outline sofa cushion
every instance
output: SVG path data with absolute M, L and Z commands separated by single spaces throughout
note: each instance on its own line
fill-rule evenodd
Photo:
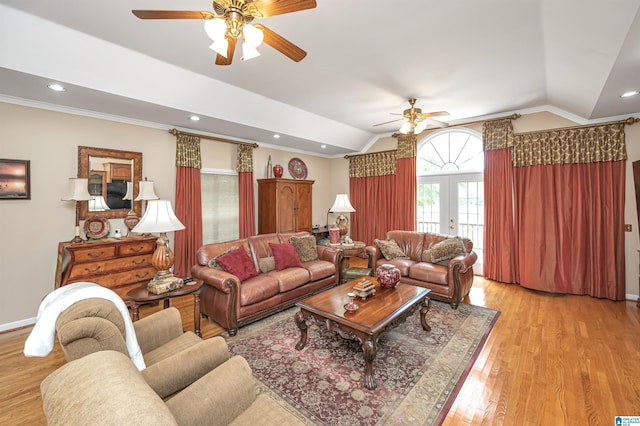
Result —
M 280 289 L 278 280 L 268 274 L 260 274 L 254 277 L 253 277 L 242 283 L 240 294 L 240 305 L 245 306 L 260 302 L 274 296 L 279 293 Z
M 378 259 L 376 262 L 376 270 L 380 266 L 384 264 L 391 264 L 399 269 L 401 273 L 401 276 L 409 276 L 409 272 L 411 267 L 417 263 L 414 260 L 406 258 L 397 258 L 388 261 L 385 259 Z M 375 275 L 375 268 L 374 270 L 374 277 Z
M 310 281 L 310 274 L 308 270 L 303 268 L 293 267 L 278 271 L 272 271 L 266 274 L 264 274 L 276 279 L 278 283 L 279 292 L 286 292 L 302 286 L 306 284 Z
M 217 259 L 239 248 L 237 247 L 239 246 L 231 246 L 231 247 L 223 251 L 208 261 L 207 265 L 211 268 L 213 268 L 219 270 L 224 271 L 223 267 L 217 262 Z
M 392 230 L 394 231 L 387 231 L 385 239 L 388 241 L 394 241 L 405 255 L 412 260 L 419 261 L 424 248 L 428 247 L 425 243 L 425 233 L 421 232 Z
M 293 245 L 302 263 L 312 261 L 318 259 L 318 253 L 317 249 L 316 240 L 314 236 L 304 236 L 306 237 L 291 236 L 290 241 Z
M 276 271 L 281 271 L 288 268 L 293 267 L 302 267 L 302 264 L 298 255 L 292 243 L 286 243 L 278 244 L 268 243 L 274 256 L 275 260 Z
M 322 260 L 314 260 L 316 261 L 305 262 L 303 266 L 309 273 L 309 281 L 316 281 L 330 276 L 336 273 L 336 269 L 334 263 Z
M 270 272 L 271 271 L 275 270 L 275 259 L 272 255 L 268 257 L 262 258 L 258 260 L 259 268 L 262 273 Z
M 242 282 L 259 274 L 246 251 L 242 248 L 238 248 L 217 259 L 217 262 L 222 266 L 225 271 L 234 275 Z
M 432 263 L 447 262 L 457 256 L 467 254 L 464 243 L 460 237 L 452 237 L 432 245 L 424 252 L 422 256 L 423 260 L 430 257 Z
M 435 263 L 420 262 L 412 266 L 409 271 L 409 277 L 421 281 L 439 284 L 446 286 L 448 285 L 448 268 L 445 266 L 434 264 Z
M 398 258 L 407 258 L 406 254 L 402 251 L 396 242 L 392 240 L 382 240 L 374 239 L 374 243 L 379 247 L 382 253 L 386 260 L 392 260 Z

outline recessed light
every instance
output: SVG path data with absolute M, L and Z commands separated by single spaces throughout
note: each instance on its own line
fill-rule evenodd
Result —
M 326 147 L 326 145 L 324 144 L 320 146 L 322 147 L 320 148 L 325 149 Z
M 192 115 L 188 118 L 192 121 L 199 121 L 200 119 L 200 117 L 195 115 Z
M 634 90 L 636 91 L 630 91 L 626 92 L 619 96 L 622 98 L 630 97 L 635 96 L 639 94 L 640 94 L 640 91 Z
M 52 90 L 62 92 L 67 90 L 62 86 L 59 84 L 49 84 L 47 87 Z
M 281 137 L 280 136 L 279 134 L 275 134 L 274 133 L 273 138 L 277 139 Z

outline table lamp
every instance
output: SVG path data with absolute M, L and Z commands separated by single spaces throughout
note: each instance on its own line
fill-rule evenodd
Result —
M 88 200 L 88 209 L 90 212 L 97 211 L 103 211 L 110 210 L 110 209 L 102 195 L 98 196 L 96 196 L 92 199 Z
M 64 201 L 75 201 L 76 212 L 75 225 L 75 237 L 69 242 L 74 243 L 81 243 L 85 241 L 80 236 L 80 228 L 79 224 L 80 216 L 80 202 L 85 201 L 92 200 L 94 197 L 89 194 L 88 189 L 88 178 L 69 178 L 69 187 L 68 194 L 61 199 Z
M 160 233 L 157 243 L 156 249 L 152 257 L 152 265 L 157 271 L 154 277 L 147 285 L 148 290 L 152 293 L 159 294 L 183 287 L 183 279 L 175 277 L 171 270 L 174 263 L 174 255 L 169 246 L 169 241 L 167 237 L 166 232 L 176 231 L 185 229 L 185 227 L 175 215 L 170 202 L 167 200 L 152 200 L 148 202 L 147 209 L 142 218 L 132 231 L 140 233 Z
M 329 210 L 329 212 L 337 213 L 348 213 L 356 211 L 349 201 L 348 194 L 337 194 L 335 201 L 333 205 Z M 348 234 L 349 228 L 349 221 L 348 217 L 343 214 L 341 214 L 336 218 L 336 223 L 340 231 L 340 235 L 341 243 L 343 243 L 346 235 Z

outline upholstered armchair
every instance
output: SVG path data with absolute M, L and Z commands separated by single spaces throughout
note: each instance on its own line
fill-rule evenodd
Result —
M 180 312 L 175 308 L 171 307 L 152 314 L 133 323 L 133 327 L 147 368 L 140 372 L 148 384 L 161 398 L 165 398 L 183 389 L 227 360 L 229 355 L 223 338 L 216 338 L 204 340 L 189 331 L 183 332 Z M 92 298 L 79 301 L 71 305 L 60 314 L 56 322 L 56 334 L 66 359 L 71 361 L 99 351 L 110 350 L 117 351 L 129 356 L 125 340 L 125 325 L 122 315 L 111 301 L 99 298 Z

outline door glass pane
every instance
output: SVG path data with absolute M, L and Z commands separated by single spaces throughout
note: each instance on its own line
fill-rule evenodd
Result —
M 441 213 L 440 208 L 440 184 L 430 184 L 422 183 L 417 186 L 418 199 L 417 230 L 423 232 L 440 232 L 440 217 Z
M 474 245 L 474 250 L 478 256 L 478 263 L 482 264 L 482 255 L 484 220 L 484 186 L 482 181 L 466 181 L 464 182 L 458 182 L 458 234 L 472 240 Z

